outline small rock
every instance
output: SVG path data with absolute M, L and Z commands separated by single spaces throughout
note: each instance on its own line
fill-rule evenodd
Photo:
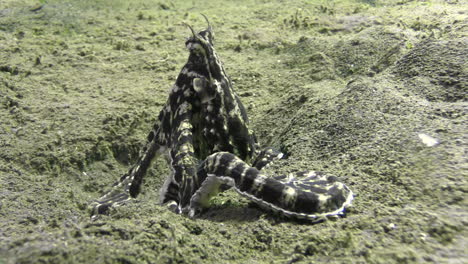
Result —
M 395 229 L 396 229 L 396 225 L 393 223 L 389 223 L 388 225 L 384 226 L 384 228 L 385 232 L 389 232 Z
M 418 136 L 425 145 L 429 147 L 432 147 L 438 144 L 439 144 L 439 140 L 432 137 L 428 135 L 423 133 L 419 133 Z

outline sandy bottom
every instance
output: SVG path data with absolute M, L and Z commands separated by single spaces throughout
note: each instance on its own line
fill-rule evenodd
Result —
M 19 0 L 0 3 L 0 263 L 398 263 L 467 263 L 467 128 L 467 10 L 461 1 L 360 0 L 310 1 L 202 1 L 110 1 L 46 1 Z M 272 175 L 310 169 L 334 174 L 357 194 L 345 218 L 313 225 L 286 219 L 262 210 L 230 190 L 213 198 L 211 208 L 195 220 L 175 214 L 158 204 L 158 191 L 169 171 L 164 159 L 158 159 L 146 177 L 139 197 L 94 222 L 90 221 L 88 204 L 108 189 L 135 161 L 148 132 L 167 98 L 167 93 L 187 58 L 184 42 L 189 33 L 182 21 L 200 30 L 206 26 L 201 13 L 209 17 L 215 32 L 215 44 L 236 89 L 247 109 L 253 129 L 262 145 L 277 147 L 288 156 L 269 168 Z

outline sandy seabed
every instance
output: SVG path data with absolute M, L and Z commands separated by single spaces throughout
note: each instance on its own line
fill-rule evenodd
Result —
M 448 263 L 467 263 L 467 128 L 467 13 L 465 1 L 356 0 L 316 1 L 182 1 L 110 1 L 45 1 L 20 0 L 0 2 L 0 263 Z M 346 217 L 313 225 L 286 219 L 262 210 L 230 190 L 213 198 L 211 208 L 195 220 L 175 214 L 158 204 L 158 190 L 169 171 L 164 159 L 157 160 L 145 179 L 140 197 L 93 222 L 89 218 L 89 203 L 107 190 L 133 163 L 188 54 L 183 44 L 190 33 L 182 21 L 200 30 L 206 26 L 201 14 L 208 16 L 215 30 L 215 46 L 248 112 L 253 127 L 261 144 L 281 149 L 289 157 L 275 163 L 269 170 L 272 175 L 309 169 L 335 174 L 356 193 L 353 207 L 348 210 Z

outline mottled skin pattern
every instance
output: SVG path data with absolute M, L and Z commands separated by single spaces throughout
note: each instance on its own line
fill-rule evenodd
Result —
M 161 189 L 160 203 L 168 205 L 174 212 L 187 214 L 193 217 L 209 205 L 209 199 L 220 191 L 221 186 L 232 186 L 237 192 L 263 207 L 280 213 L 286 216 L 302 219 L 316 220 L 320 217 L 341 215 L 346 207 L 350 205 L 353 197 L 352 192 L 334 177 L 315 172 L 304 172 L 287 176 L 267 177 L 260 170 L 273 160 L 281 158 L 282 154 L 270 148 L 260 151 L 255 137 L 249 127 L 246 111 L 234 90 L 221 62 L 214 49 L 212 29 L 209 25 L 206 30 L 196 33 L 190 28 L 192 35 L 186 42 L 186 46 L 190 53 L 189 57 L 170 92 L 167 103 L 160 113 L 137 162 L 108 193 L 93 203 L 93 217 L 106 212 L 109 207 L 119 205 L 138 195 L 143 177 L 154 158 L 161 154 L 167 155 L 172 172 Z M 302 180 L 295 179 L 302 176 Z

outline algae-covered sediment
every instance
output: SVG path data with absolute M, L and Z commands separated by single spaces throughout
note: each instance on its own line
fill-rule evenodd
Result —
M 467 263 L 466 135 L 467 91 L 467 15 L 464 1 L 355 0 L 315 1 L 38 1 L 0 1 L 0 263 L 416 263 Z M 189 33 L 182 21 L 200 30 L 206 23 L 200 13 L 208 16 L 215 30 L 215 45 L 247 110 L 253 127 L 261 144 L 281 149 L 288 156 L 268 169 L 272 173 L 284 173 L 307 169 L 323 171 L 336 175 L 356 193 L 354 205 L 343 218 L 314 225 L 284 219 L 261 210 L 230 190 L 213 198 L 211 209 L 195 220 L 176 214 L 157 204 L 158 190 L 168 172 L 164 159 L 158 160 L 148 174 L 139 198 L 94 222 L 90 221 L 88 204 L 99 196 L 134 162 L 150 128 L 166 99 L 168 91 L 187 57 L 184 42 Z

